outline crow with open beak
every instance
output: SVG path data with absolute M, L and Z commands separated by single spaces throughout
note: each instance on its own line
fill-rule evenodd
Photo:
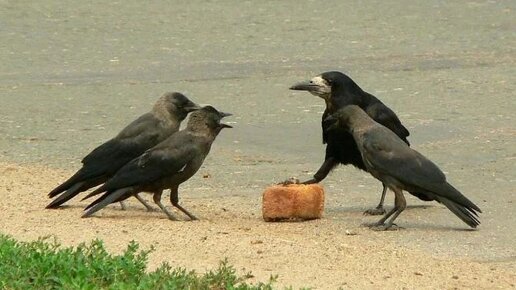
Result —
M 115 137 L 97 147 L 82 159 L 82 167 L 71 177 L 48 194 L 50 198 L 57 197 L 45 208 L 57 208 L 80 193 L 103 183 L 115 174 L 120 168 L 133 159 L 139 156 L 148 149 L 156 145 L 178 131 L 181 123 L 189 113 L 202 108 L 182 94 L 177 92 L 167 92 L 158 99 L 150 112 L 144 114 L 129 124 Z M 136 195 L 135 197 L 149 210 L 153 210 L 140 196 Z
M 102 196 L 87 206 L 83 217 L 88 217 L 110 203 L 122 201 L 141 192 L 148 192 L 153 193 L 153 200 L 170 220 L 177 220 L 175 216 L 167 210 L 161 202 L 161 196 L 164 189 L 171 189 L 170 198 L 172 205 L 193 220 L 198 219 L 187 210 L 179 205 L 178 190 L 179 185 L 194 175 L 200 168 L 209 152 L 213 142 L 222 129 L 232 127 L 220 122 L 224 118 L 232 114 L 220 112 L 211 106 L 206 106 L 190 115 L 186 128 L 174 134 L 162 142 L 131 161 L 119 170 L 110 180 L 86 197 L 87 198 L 94 195 L 105 192 Z

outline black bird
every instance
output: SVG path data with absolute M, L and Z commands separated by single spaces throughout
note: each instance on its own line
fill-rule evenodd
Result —
M 352 105 L 343 108 L 325 120 L 330 123 L 328 130 L 330 131 L 334 128 L 343 128 L 352 134 L 368 172 L 383 183 L 395 193 L 395 207 L 374 225 L 374 229 L 383 230 L 389 229 L 397 217 L 406 207 L 406 200 L 401 190 L 423 193 L 431 198 L 443 204 L 464 222 L 473 228 L 479 225 L 478 215 L 481 211 L 478 207 L 447 182 L 444 174 L 437 166 L 417 151 L 412 149 L 401 139 L 389 129 L 375 121 L 358 106 Z
M 106 192 L 103 195 L 86 207 L 86 211 L 83 217 L 88 217 L 102 208 L 111 203 L 124 200 L 141 192 L 153 192 L 153 200 L 171 220 L 178 220 L 161 203 L 162 190 L 171 189 L 170 197 L 172 205 L 184 213 L 192 220 L 198 219 L 178 204 L 178 186 L 187 180 L 197 172 L 210 150 L 211 146 L 219 132 L 224 128 L 231 128 L 231 126 L 221 123 L 221 119 L 232 114 L 219 112 L 211 106 L 206 106 L 190 115 L 186 128 L 171 136 L 121 168 L 110 180 L 86 197 L 87 198 L 98 193 Z
M 179 130 L 181 121 L 185 119 L 188 113 L 201 108 L 181 93 L 169 92 L 161 96 L 157 101 L 151 111 L 139 117 L 122 130 L 117 136 L 97 147 L 82 160 L 83 166 L 71 177 L 48 194 L 49 199 L 61 194 L 54 200 L 45 208 L 56 208 L 80 193 L 105 182 L 111 177 L 124 165 Z M 137 196 L 135 197 L 150 210 L 152 209 L 144 200 Z
M 351 164 L 360 169 L 367 170 L 352 135 L 343 129 L 327 130 L 328 126 L 324 120 L 339 109 L 349 105 L 356 105 L 362 108 L 371 118 L 390 129 L 408 145 L 410 144 L 407 138 L 410 132 L 401 123 L 399 119 L 394 112 L 374 96 L 364 91 L 348 76 L 338 71 L 329 71 L 321 74 L 306 82 L 297 83 L 290 88 L 292 90 L 302 90 L 307 91 L 323 99 L 327 105 L 322 117 L 323 144 L 327 144 L 326 148 L 325 159 L 323 163 L 312 179 L 304 182 L 305 184 L 321 182 L 339 163 L 345 165 Z M 366 211 L 365 214 L 378 215 L 385 213 L 383 206 L 387 188 L 384 183 L 381 198 L 377 207 Z M 427 195 L 419 193 L 413 194 L 424 200 L 430 200 Z

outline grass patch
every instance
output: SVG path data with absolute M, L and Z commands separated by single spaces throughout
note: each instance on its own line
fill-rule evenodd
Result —
M 195 272 L 180 268 L 173 269 L 169 264 L 164 263 L 153 272 L 146 272 L 146 268 L 149 254 L 152 250 L 139 250 L 139 245 L 132 241 L 121 255 L 111 255 L 105 249 L 102 241 L 96 239 L 87 245 L 83 243 L 76 247 L 62 247 L 54 240 L 47 238 L 41 238 L 36 241 L 28 242 L 20 242 L 8 236 L 0 235 L 0 289 L 272 289 L 272 285 L 275 281 L 275 277 L 271 277 L 267 283 L 247 284 L 246 280 L 253 276 L 249 273 L 238 277 L 234 268 L 224 261 L 219 264 L 218 268 L 201 275 Z

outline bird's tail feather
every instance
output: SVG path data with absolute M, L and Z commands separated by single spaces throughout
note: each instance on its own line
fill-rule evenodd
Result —
M 478 217 L 478 213 L 482 212 L 479 207 L 472 202 L 450 184 L 446 182 L 446 183 L 439 185 L 439 187 L 433 188 L 432 192 L 429 192 L 429 197 L 431 197 L 437 201 L 443 204 L 458 217 L 467 224 L 471 227 L 474 228 L 480 224 Z
M 107 192 L 102 196 L 96 200 L 94 201 L 85 208 L 86 212 L 82 215 L 83 219 L 90 216 L 99 210 L 112 203 L 117 201 L 121 199 L 121 197 L 129 191 L 133 189 L 131 188 L 123 188 L 117 190 L 113 192 Z
M 97 170 L 93 170 L 92 168 L 83 167 L 79 170 L 67 180 L 60 185 L 56 187 L 56 188 L 49 192 L 48 197 L 52 198 L 56 196 L 60 193 L 67 190 L 72 187 L 77 183 L 90 180 L 99 178 L 103 175 L 102 171 Z
M 83 181 L 78 182 L 73 185 L 47 206 L 47 208 L 56 208 L 69 200 L 74 197 L 78 194 L 89 189 L 97 186 L 105 182 L 107 178 L 104 176 L 99 176 L 99 177 L 87 179 L 83 179 Z
M 80 200 L 82 201 L 87 199 L 91 197 L 99 194 L 106 191 L 106 189 L 104 185 L 100 187 L 90 193 Z
M 476 228 L 480 223 L 479 218 L 478 220 L 478 215 L 474 208 L 468 207 L 461 205 L 442 196 L 438 196 L 436 199 L 443 204 L 458 217 L 472 228 Z
M 84 190 L 82 188 L 85 182 L 83 181 L 84 182 L 80 182 L 76 183 L 68 189 L 45 207 L 48 209 L 58 208 L 61 205 L 75 196 Z
M 476 212 L 482 212 L 479 207 L 472 202 L 450 184 L 446 182 L 444 189 L 445 194 L 446 192 L 446 198 L 456 203 L 457 204 L 467 208 L 478 216 Z
M 83 174 L 81 170 L 77 172 L 67 180 L 49 192 L 48 197 L 52 198 L 56 196 L 60 193 L 67 190 L 72 187 L 77 183 L 82 181 L 84 178 Z

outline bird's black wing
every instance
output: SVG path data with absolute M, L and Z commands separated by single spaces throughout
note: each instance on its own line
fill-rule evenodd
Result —
M 401 122 L 395 113 L 389 108 L 381 102 L 377 102 L 370 105 L 365 109 L 366 113 L 377 122 L 381 124 L 386 127 L 392 131 L 408 145 L 409 145 L 407 138 L 410 134 L 407 128 L 403 126 Z
M 131 123 L 126 127 L 114 138 L 101 145 L 95 149 L 89 154 L 83 158 L 84 170 L 92 172 L 113 173 L 127 162 L 140 155 L 146 150 L 161 141 L 161 137 L 159 120 L 155 118 L 152 114 L 148 113 L 143 115 Z
M 146 150 L 155 145 L 163 139 L 159 122 L 152 114 L 148 113 L 138 118 L 127 126 L 114 138 L 100 145 L 82 159 L 83 167 L 72 176 L 49 193 L 49 197 L 53 197 L 66 190 L 75 187 L 75 190 L 67 192 L 67 197 L 53 205 L 48 205 L 54 207 L 81 192 L 100 183 L 91 183 L 93 178 L 101 183 L 107 178 L 111 177 L 115 172 L 128 162 L 142 154 Z M 77 187 L 77 183 L 83 183 L 84 187 Z M 89 187 L 85 185 L 90 183 Z
M 399 180 L 407 184 L 417 184 L 423 186 L 427 183 L 441 183 L 445 181 L 445 176 L 437 166 L 416 151 L 414 151 L 388 129 L 381 127 L 375 127 L 363 135 L 363 146 L 362 150 L 364 161 L 376 170 L 394 177 Z
M 180 171 L 197 155 L 199 150 L 195 145 L 190 135 L 178 133 L 169 138 L 130 162 L 123 167 L 109 180 L 100 188 L 100 192 L 107 191 L 111 191 L 122 188 L 133 186 L 138 186 L 150 184 L 162 178 L 170 176 Z M 96 189 L 92 194 L 98 192 Z
M 393 177 L 406 185 L 434 194 L 438 197 L 443 197 L 466 207 L 479 211 L 481 210 L 447 182 L 444 173 L 432 162 L 418 152 L 412 149 L 407 145 L 387 128 L 378 126 L 371 129 L 363 135 L 362 152 L 364 161 L 366 164 L 382 174 Z

